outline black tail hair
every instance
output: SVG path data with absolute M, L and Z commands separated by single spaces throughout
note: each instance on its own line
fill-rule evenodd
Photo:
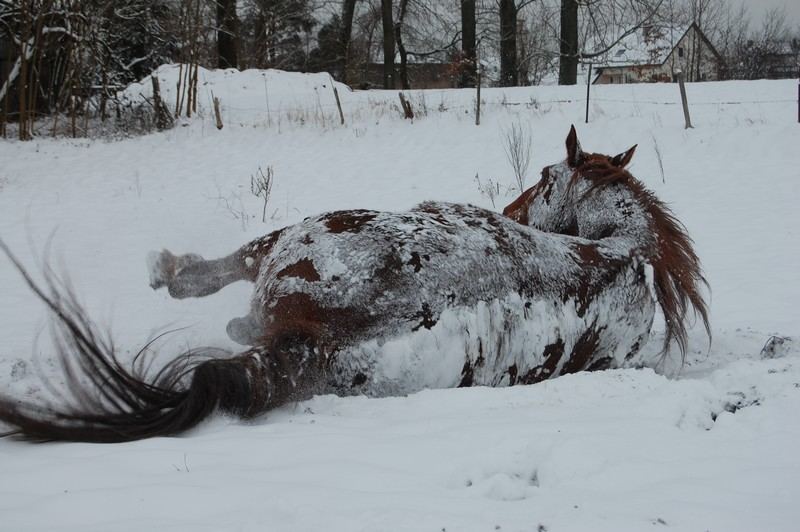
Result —
M 98 331 L 76 299 L 73 292 L 48 269 L 44 269 L 44 288 L 36 283 L 1 239 L 0 248 L 19 271 L 27 284 L 52 312 L 54 319 L 54 341 L 66 380 L 66 397 L 60 397 L 58 405 L 24 402 L 0 395 L 0 422 L 10 425 L 13 429 L 1 436 L 13 435 L 31 441 L 75 441 L 105 443 L 130 441 L 156 436 L 174 435 L 192 428 L 218 409 L 239 416 L 250 416 L 263 410 L 268 399 L 261 384 L 253 387 L 252 370 L 259 365 L 258 352 L 248 352 L 234 358 L 210 358 L 231 355 L 223 350 L 201 349 L 184 352 L 150 378 L 146 361 L 152 341 L 137 353 L 129 370 L 120 362 L 112 342 Z

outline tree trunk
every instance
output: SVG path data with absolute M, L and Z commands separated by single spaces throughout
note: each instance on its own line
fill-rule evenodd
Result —
M 347 71 L 349 63 L 349 53 L 356 0 L 343 0 L 342 19 L 342 25 L 340 39 L 340 47 L 338 61 L 338 80 L 346 84 L 348 80 L 348 75 Z
M 410 89 L 407 68 L 407 53 L 402 38 L 402 29 L 406 13 L 408 0 L 400 0 L 399 13 L 398 20 L 394 27 L 395 33 L 395 38 L 400 58 L 400 67 L 398 72 L 401 83 L 402 89 L 406 90 Z
M 516 44 L 517 18 L 517 9 L 515 0 L 500 0 L 500 65 L 501 69 L 500 76 L 500 85 L 506 87 L 514 86 L 518 85 L 517 53 Z
M 23 25 L 19 56 L 21 62 L 19 79 L 18 84 L 19 116 L 18 123 L 18 134 L 21 141 L 30 140 L 28 125 L 28 109 L 26 100 L 28 89 L 28 63 L 30 56 L 28 47 L 34 44 L 29 42 L 31 30 L 31 24 L 30 15 L 27 2 L 22 2 L 22 25 Z
M 475 0 L 461 0 L 462 49 L 462 64 L 460 70 L 460 77 L 458 83 L 458 87 L 474 87 L 476 80 L 476 4 Z
M 384 84 L 384 89 L 395 89 L 395 71 L 394 67 L 395 49 L 394 30 L 392 6 L 392 0 L 381 0 L 383 35 L 384 66 L 383 70 Z
M 559 73 L 559 85 L 575 85 L 577 81 L 578 55 L 578 0 L 561 0 L 560 27 L 560 50 Z
M 238 68 L 237 45 L 237 33 L 238 21 L 236 13 L 236 0 L 216 0 L 217 10 L 217 38 L 218 68 Z

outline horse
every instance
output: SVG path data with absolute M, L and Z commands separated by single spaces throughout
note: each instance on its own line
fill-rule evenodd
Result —
M 677 343 L 683 359 L 687 348 L 687 318 L 690 309 L 700 317 L 710 342 L 711 334 L 708 312 L 701 290 L 709 289 L 691 239 L 685 228 L 666 205 L 625 169 L 632 159 L 637 146 L 615 156 L 583 152 L 573 125 L 566 140 L 567 158 L 562 163 L 545 167 L 538 183 L 524 192 L 503 210 L 503 214 L 520 223 L 545 231 L 575 236 L 603 243 L 630 257 L 634 261 L 644 261 L 659 305 L 665 319 L 666 331 L 661 352 L 665 354 L 673 341 Z
M 573 127 L 567 138 L 567 159 L 543 170 L 541 180 L 506 208 L 503 215 L 471 205 L 425 202 L 403 213 L 354 210 L 323 213 L 249 242 L 227 257 L 207 260 L 196 254 L 152 253 L 148 260 L 151 288 L 166 289 L 173 298 L 206 297 L 239 280 L 255 283 L 249 315 L 231 320 L 226 332 L 244 348 L 237 354 L 195 349 L 181 354 L 152 376 L 141 360 L 151 346 L 147 344 L 128 369 L 60 281 L 50 279 L 40 287 L 0 242 L 33 291 L 53 313 L 61 331 L 58 349 L 71 399 L 59 405 L 22 402 L 0 396 L 0 421 L 12 427 L 12 435 L 34 441 L 118 442 L 183 433 L 215 412 L 251 419 L 277 407 L 322 393 L 379 397 L 408 394 L 429 388 L 532 384 L 569 373 L 624 367 L 648 340 L 656 309 L 660 305 L 667 321 L 666 350 L 674 339 L 685 353 L 687 319 L 691 307 L 709 325 L 701 288 L 705 281 L 690 238 L 670 211 L 625 170 L 634 149 L 614 157 L 582 153 Z

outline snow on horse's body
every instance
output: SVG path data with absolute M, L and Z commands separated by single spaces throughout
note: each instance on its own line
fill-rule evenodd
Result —
M 475 207 L 442 203 L 425 203 L 408 212 L 340 211 L 311 218 L 247 244 L 228 257 L 209 261 L 193 254 L 177 256 L 165 251 L 151 257 L 151 287 L 166 287 L 175 298 L 206 296 L 239 279 L 256 283 L 250 315 L 230 321 L 228 335 L 249 348 L 235 357 L 197 362 L 191 353 L 181 356 L 149 381 L 124 369 L 78 309 L 56 291 L 45 292 L 25 277 L 62 323 L 68 343 L 61 354 L 67 366 L 72 355 L 80 361 L 66 374 L 78 404 L 70 409 L 21 404 L 0 397 L 0 418 L 31 439 L 121 441 L 184 431 L 217 409 L 248 417 L 290 401 L 321 392 L 380 396 L 413 392 L 424 388 L 529 383 L 571 372 L 622 366 L 647 340 L 657 303 L 667 318 L 666 343 L 673 339 L 685 350 L 687 309 L 694 308 L 707 324 L 705 307 L 696 286 L 703 281 L 690 241 L 670 212 L 624 170 L 634 150 L 613 158 L 581 152 L 573 128 L 567 141 L 567 160 L 544 169 L 542 179 L 500 214 Z M 93 396 L 75 376 L 81 372 L 103 391 Z
M 644 277 L 644 264 L 600 243 L 545 233 L 519 224 L 496 213 L 471 206 L 427 202 L 406 213 L 342 211 L 311 218 L 243 248 L 240 253 L 245 264 L 253 260 L 260 263 L 250 323 L 264 326 L 249 341 L 279 345 L 284 337 L 303 337 L 328 360 L 322 391 L 376 395 L 407 393 L 430 387 L 532 383 L 567 372 L 620 365 L 645 342 L 656 306 Z

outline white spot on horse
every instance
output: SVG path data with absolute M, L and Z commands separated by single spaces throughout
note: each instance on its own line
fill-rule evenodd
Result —
M 251 268 L 253 265 L 255 261 L 254 260 L 252 257 L 248 256 L 249 257 L 246 257 L 244 261 L 247 268 Z

